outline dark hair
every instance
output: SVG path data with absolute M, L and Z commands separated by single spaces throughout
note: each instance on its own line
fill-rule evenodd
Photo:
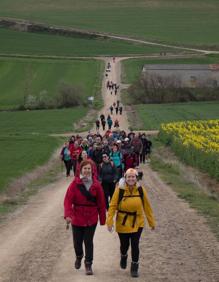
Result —
M 102 159 L 104 155 L 105 156 L 109 157 L 109 154 L 105 153 L 103 153 L 102 155 Z
M 83 150 L 80 154 L 78 160 L 79 163 L 81 163 L 83 159 L 82 158 L 82 153 L 85 152 L 86 152 L 87 156 L 88 155 L 86 150 Z

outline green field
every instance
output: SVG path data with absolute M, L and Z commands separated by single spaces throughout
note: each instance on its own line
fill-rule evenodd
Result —
M 0 87 L 1 91 L 0 100 L 0 109 L 9 109 L 14 108 L 23 102 L 25 96 L 30 95 L 38 96 L 43 92 L 50 97 L 55 96 L 58 92 L 61 83 L 64 82 L 71 85 L 81 86 L 84 96 L 93 96 L 97 97 L 97 93 L 101 86 L 101 80 L 103 68 L 103 63 L 99 61 L 91 60 L 86 61 L 80 60 L 65 61 L 57 60 L 43 60 L 21 59 L 8 59 L 0 59 Z
M 51 137 L 45 136 L 36 136 L 38 137 L 27 135 L 19 136 L 10 136 L 0 137 L 0 152 L 1 156 L 0 161 L 0 168 L 1 172 L 0 181 L 0 192 L 3 192 L 7 184 L 11 181 L 17 177 L 22 176 L 26 172 L 30 171 L 34 168 L 45 163 L 47 161 L 58 145 L 57 139 Z
M 122 63 L 122 79 L 123 83 L 127 83 L 130 84 L 132 83 L 139 78 L 140 75 L 145 64 L 219 64 L 219 56 L 214 55 L 216 56 L 208 56 L 189 58 L 172 58 L 170 59 L 160 58 L 136 59 L 132 59 L 124 60 Z
M 136 128 L 136 121 L 131 118 L 130 117 L 130 121 L 132 128 L 136 129 L 148 130 L 159 129 L 160 123 L 165 123 L 177 121 L 193 120 L 212 119 L 219 119 L 219 102 L 192 102 L 190 103 L 165 104 L 156 104 L 138 105 L 134 106 L 135 113 L 138 113 L 139 121 L 140 121 Z
M 56 0 L 50 1 L 46 1 L 22 0 L 0 0 L 0 16 L 33 20 L 58 25 L 69 26 L 86 30 L 93 30 L 125 35 L 159 41 L 180 44 L 219 47 L 219 38 L 218 34 L 219 26 L 219 18 L 218 16 L 219 4 L 218 0 L 210 0 L 206 1 L 202 0 L 192 0 L 188 1 L 182 0 L 168 0 L 164 1 L 160 0 L 149 1 L 141 0 L 107 0 L 103 1 L 95 0 L 66 0 L 60 1 Z
M 0 48 L 0 54 L 4 54 L 8 55 L 15 54 L 27 55 L 44 56 L 64 56 L 68 57 L 73 56 L 90 56 L 88 57 L 103 55 L 108 56 L 113 55 L 143 54 L 158 53 L 162 50 L 165 50 L 162 47 L 150 46 L 129 43 L 122 41 L 111 40 L 101 39 L 89 39 L 68 37 L 56 35 L 44 34 L 21 32 L 0 28 L 0 37 L 5 39 L 1 41 Z M 169 48 L 164 48 L 167 50 Z M 172 51 L 176 52 L 175 50 Z
M 0 151 L 1 155 L 0 162 L 0 169 L 2 173 L 0 175 L 0 193 L 4 190 L 7 184 L 13 179 L 21 175 L 46 162 L 57 147 L 59 143 L 58 139 L 48 136 L 48 134 L 53 133 L 73 132 L 73 123 L 85 116 L 87 109 L 79 107 L 73 109 L 33 111 L 7 112 L 0 112 L 0 126 L 1 130 L 0 135 Z
M 86 115 L 88 108 L 78 107 L 66 109 L 57 110 L 21 111 L 0 111 L 0 146 L 1 150 L 0 169 L 2 172 L 0 178 L 0 192 L 5 189 L 12 179 L 22 175 L 47 161 L 59 143 L 58 139 L 49 136 L 50 133 L 74 132 L 73 123 L 78 121 Z M 25 92 L 27 88 L 30 95 L 39 95 L 41 91 L 46 91 L 46 95 L 53 97 L 57 93 L 60 82 L 65 82 L 69 84 L 82 86 L 85 97 L 91 95 L 95 96 L 97 100 L 100 100 L 100 89 L 102 80 L 103 64 L 101 61 L 91 60 L 52 60 L 30 59 L 10 59 L 6 58 L 0 60 L 0 78 L 1 92 L 0 99 L 1 109 L 9 109 L 17 106 L 23 101 Z
M 26 111 L 2 112 L 0 112 L 0 125 L 1 131 L 0 136 L 9 135 L 9 136 L 29 134 L 33 135 L 37 134 L 65 133 L 66 132 L 73 131 L 73 123 L 78 120 L 79 120 L 85 116 L 88 108 L 76 107 L 75 108 L 55 110 L 48 110 Z

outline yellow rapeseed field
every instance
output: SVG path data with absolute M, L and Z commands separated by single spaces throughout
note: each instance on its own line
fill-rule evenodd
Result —
M 219 119 L 217 120 L 208 120 L 179 122 L 175 122 L 161 125 L 160 134 L 160 139 L 171 146 L 174 150 L 176 154 L 180 156 L 183 160 L 192 165 L 194 165 L 210 173 L 213 177 L 219 178 Z

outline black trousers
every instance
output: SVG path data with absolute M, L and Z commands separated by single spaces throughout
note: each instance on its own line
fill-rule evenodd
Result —
M 145 163 L 146 152 L 142 152 L 140 155 L 140 163 Z
M 74 250 L 75 248 L 75 253 L 77 257 L 83 257 L 84 254 L 83 249 L 83 244 L 84 242 L 85 250 L 85 262 L 87 262 L 92 263 L 93 259 L 93 242 L 94 234 L 96 229 L 96 225 L 84 227 L 72 225 L 73 240 Z
M 134 262 L 138 262 L 139 258 L 139 242 L 143 228 L 139 228 L 137 232 L 131 233 L 118 233 L 118 234 L 120 241 L 120 251 L 122 255 L 126 255 L 128 251 L 131 242 L 131 251 L 132 261 Z
M 106 182 L 102 181 L 102 185 L 104 192 L 106 204 L 107 211 L 109 207 L 109 197 L 111 201 L 115 188 L 115 184 L 112 182 Z
M 122 166 L 121 164 L 120 166 L 116 167 L 116 180 L 119 181 L 122 176 L 123 173 Z
M 64 160 L 64 162 L 66 169 L 66 176 L 69 176 L 70 175 L 70 171 L 72 167 L 72 165 L 71 160 L 67 160 L 69 161 Z
M 77 164 L 77 160 L 72 159 L 71 162 L 71 163 L 73 170 L 75 176 Z

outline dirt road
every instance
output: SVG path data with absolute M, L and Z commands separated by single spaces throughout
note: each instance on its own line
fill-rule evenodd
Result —
M 74 258 L 71 232 L 66 230 L 63 218 L 63 198 L 70 181 L 63 176 L 62 180 L 46 187 L 36 195 L 23 207 L 10 217 L 8 221 L 1 225 L 0 238 L 0 281 L 29 281 L 61 281 L 83 282 L 88 281 L 103 282 L 113 281 L 120 282 L 133 281 L 129 274 L 129 270 L 120 270 L 119 265 L 119 247 L 117 235 L 113 233 L 108 233 L 105 227 L 98 226 L 95 237 L 94 270 L 95 275 L 91 277 L 85 277 L 83 268 L 77 272 L 73 267 Z M 179 282 L 183 281 L 194 282 L 219 282 L 219 244 L 206 225 L 204 219 L 193 210 L 189 208 L 187 204 L 178 198 L 172 190 L 160 180 L 156 173 L 152 171 L 149 166 L 143 167 L 145 177 L 145 181 L 157 221 L 157 227 L 155 231 L 150 231 L 147 227 L 144 231 L 141 244 L 140 276 L 138 281 L 158 282 L 163 281 Z M 104 108 L 101 112 L 107 113 L 109 107 L 116 98 L 107 91 L 105 87 L 106 79 L 104 75 L 103 82 L 103 94 L 105 102 Z M 118 58 L 115 64 L 112 63 L 112 68 L 108 78 L 118 83 L 120 82 L 120 62 Z M 128 128 L 127 115 L 119 117 L 123 130 Z

